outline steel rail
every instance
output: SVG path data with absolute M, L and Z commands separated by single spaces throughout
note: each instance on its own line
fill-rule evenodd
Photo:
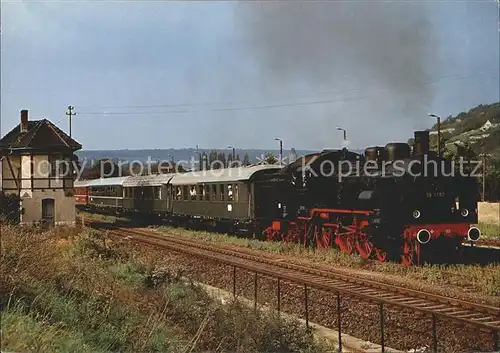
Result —
M 500 239 L 482 239 L 476 242 L 467 241 L 463 242 L 463 245 L 466 245 L 474 247 L 496 247 L 500 248 Z
M 203 243 L 195 240 L 185 239 L 181 239 L 176 236 L 155 234 L 150 232 L 133 229 L 127 229 L 128 232 L 141 232 L 141 234 L 161 239 L 167 238 L 171 241 L 181 243 L 195 247 L 205 249 L 243 258 L 258 262 L 264 262 L 272 265 L 296 270 L 307 273 L 314 274 L 333 279 L 337 279 L 357 285 L 363 286 L 357 289 L 364 290 L 368 287 L 388 290 L 397 293 L 404 294 L 406 299 L 411 300 L 406 296 L 410 295 L 414 298 L 420 298 L 446 304 L 454 305 L 461 308 L 465 308 L 488 314 L 500 316 L 500 310 L 498 307 L 476 303 L 431 293 L 390 284 L 346 274 L 334 268 L 326 270 L 309 267 L 291 263 L 280 262 L 284 258 L 278 259 L 274 255 L 264 254 L 255 255 L 246 249 L 231 249 L 219 245 L 215 246 Z
M 172 250 L 199 256 L 262 274 L 270 277 L 277 278 L 331 292 L 339 292 L 363 299 L 367 301 L 380 303 L 401 308 L 408 309 L 427 314 L 433 314 L 456 322 L 465 323 L 486 330 L 496 332 L 500 331 L 500 309 L 486 306 L 482 306 L 483 311 L 473 310 L 466 310 L 462 307 L 453 305 L 426 301 L 422 299 L 399 294 L 389 290 L 381 293 L 379 288 L 369 288 L 365 285 L 360 285 L 340 280 L 325 278 L 324 272 L 297 265 L 290 267 L 280 266 L 280 262 L 263 261 L 262 258 L 212 246 L 203 245 L 196 241 L 182 240 L 169 236 L 154 235 L 149 232 L 107 225 L 113 233 L 119 236 L 132 234 L 136 240 Z M 490 315 L 484 312 L 492 309 L 496 309 L 494 315 Z M 481 307 L 481 305 L 462 301 L 464 303 Z M 303 269 L 313 270 L 307 272 Z M 450 300 L 454 299 L 443 297 Z

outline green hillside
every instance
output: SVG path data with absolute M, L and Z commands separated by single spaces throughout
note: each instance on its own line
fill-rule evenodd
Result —
M 445 147 L 444 153 L 454 155 L 461 154 L 460 149 L 470 150 L 471 157 L 484 153 L 491 154 L 494 159 L 500 158 L 500 102 L 486 105 L 480 105 L 471 109 L 467 112 L 463 112 L 455 116 L 449 116 L 441 122 L 442 141 Z M 437 144 L 437 122 L 431 129 L 431 144 L 434 148 Z

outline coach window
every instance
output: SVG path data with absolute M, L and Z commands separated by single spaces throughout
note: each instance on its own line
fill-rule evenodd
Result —
M 206 201 L 210 201 L 211 199 L 211 190 L 210 185 L 204 185 L 204 200 Z
M 225 188 L 224 184 L 220 184 L 219 186 L 220 194 L 220 201 L 224 201 L 224 192 Z
M 191 186 L 190 195 L 190 199 L 192 200 L 196 200 L 196 194 L 197 196 L 196 188 L 195 186 Z
M 212 201 L 216 201 L 217 199 L 217 186 L 216 184 L 212 184 L 211 187 L 211 199 Z
M 154 193 L 153 195 L 153 199 L 160 199 L 160 194 L 161 190 L 160 187 L 156 186 L 154 187 L 153 188 Z
M 238 184 L 234 184 L 234 199 L 237 203 L 239 199 L 239 193 Z
M 184 185 L 183 188 L 183 200 L 187 201 L 188 199 L 189 201 L 189 187 L 186 185 Z
M 180 186 L 176 186 L 175 189 L 175 200 L 181 200 L 181 188 Z M 184 194 L 187 195 L 187 194 L 188 193 Z
M 233 201 L 234 199 L 233 195 L 232 184 L 228 184 L 228 201 Z
M 203 201 L 203 196 L 205 193 L 205 187 L 204 189 L 203 185 L 198 185 L 198 200 Z

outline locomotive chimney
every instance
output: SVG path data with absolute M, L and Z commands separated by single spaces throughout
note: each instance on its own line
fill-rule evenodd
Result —
M 20 128 L 20 132 L 27 132 L 28 130 L 28 110 L 21 110 L 21 115 Z
M 429 131 L 415 131 L 414 134 L 414 145 L 413 154 L 416 155 L 421 155 L 428 154 L 429 152 Z

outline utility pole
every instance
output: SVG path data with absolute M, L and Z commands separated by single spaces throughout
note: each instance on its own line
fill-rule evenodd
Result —
M 437 141 L 438 157 L 441 157 L 441 117 L 438 115 L 431 113 L 428 114 L 428 115 L 437 119 Z
M 491 154 L 482 153 L 478 156 L 482 157 L 483 174 L 482 177 L 482 200 L 484 203 L 485 199 L 485 190 L 486 182 L 485 184 L 486 172 L 486 158 L 491 156 Z
M 76 116 L 76 113 L 73 112 L 74 107 L 70 105 L 69 107 L 68 105 L 68 112 L 65 114 L 69 116 L 69 135 L 71 138 L 72 134 L 72 116 Z

